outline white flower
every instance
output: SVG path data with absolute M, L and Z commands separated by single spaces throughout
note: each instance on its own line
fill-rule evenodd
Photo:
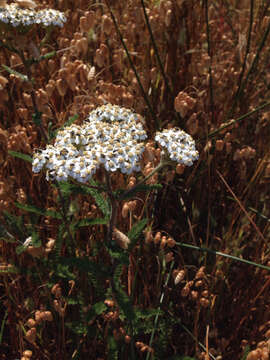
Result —
M 156 134 L 155 139 L 161 146 L 161 147 L 165 148 L 171 160 L 184 165 L 191 166 L 194 161 L 198 159 L 198 152 L 195 147 L 195 142 L 190 135 L 179 129 L 167 129 Z
M 118 170 L 125 174 L 130 174 L 134 171 L 140 171 L 140 160 L 145 147 L 143 142 L 147 137 L 146 133 L 143 128 L 140 115 L 135 114 L 130 110 L 109 104 L 99 107 L 91 112 L 86 122 L 81 126 L 75 125 L 69 126 L 59 131 L 55 140 L 54 147 L 50 145 L 40 153 L 34 154 L 33 167 L 33 172 L 40 172 L 43 167 L 49 169 L 46 179 L 54 179 L 58 181 L 66 181 L 69 177 L 77 180 L 81 182 L 86 182 L 95 174 L 97 169 L 102 165 L 105 170 L 109 172 L 114 172 Z
M 43 24 L 44 26 L 48 26 L 53 25 L 62 27 L 65 22 L 66 22 L 66 18 L 64 14 L 57 10 L 49 9 L 45 9 L 37 11 L 32 9 L 24 8 L 19 7 L 19 5 L 15 3 L 10 4 L 6 4 L 5 7 L 1 8 L 0 15 L 0 21 L 1 21 L 7 24 L 9 23 L 13 26 L 16 27 L 20 25 L 27 26 L 34 24 Z

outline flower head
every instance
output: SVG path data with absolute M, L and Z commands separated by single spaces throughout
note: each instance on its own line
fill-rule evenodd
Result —
M 29 7 L 30 8 L 21 7 L 19 3 L 13 3 L 11 4 L 7 4 L 0 8 L 0 22 L 9 25 L 13 27 L 24 26 L 29 26 L 35 24 L 39 24 L 43 25 L 47 27 L 52 25 L 62 27 L 66 21 L 65 15 L 61 12 L 57 10 L 49 9 L 35 10 L 33 6 Z
M 33 172 L 38 173 L 44 168 L 47 169 L 47 179 L 54 179 L 58 181 L 66 181 L 69 177 L 75 179 L 80 182 L 87 182 L 95 173 L 98 168 L 102 166 L 107 172 L 114 172 L 118 170 L 125 174 L 129 174 L 140 169 L 140 159 L 144 150 L 144 141 L 147 136 L 140 121 L 141 117 L 130 110 L 115 106 L 109 104 L 102 106 L 91 112 L 88 118 L 81 126 L 75 125 L 69 126 L 58 132 L 54 146 L 49 145 L 46 149 L 34 154 L 33 163 Z
M 184 165 L 191 166 L 194 161 L 198 159 L 198 152 L 195 147 L 195 143 L 193 139 L 190 135 L 179 129 L 166 129 L 161 132 L 156 132 L 155 140 L 165 149 L 171 160 Z

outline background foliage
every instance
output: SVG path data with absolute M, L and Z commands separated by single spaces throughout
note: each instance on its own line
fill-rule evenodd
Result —
M 265 0 L 219 0 L 123 1 L 50 0 L 37 3 L 65 12 L 68 20 L 62 29 L 55 29 L 49 34 L 39 27 L 24 34 L 1 35 L 0 50 L 1 78 L 0 83 L 0 315 L 0 359 L 29 358 L 30 350 L 34 359 L 268 359 L 270 342 L 269 313 L 269 212 L 270 140 L 269 113 L 270 95 L 269 58 L 270 2 Z M 144 159 L 142 172 L 145 177 L 157 163 L 157 151 L 151 141 L 156 131 L 167 127 L 178 126 L 193 136 L 201 156 L 192 168 L 175 167 L 153 177 L 149 185 L 163 185 L 145 189 L 121 201 L 117 219 L 119 230 L 128 235 L 132 245 L 125 249 L 106 242 L 106 225 L 110 210 L 106 196 L 92 189 L 65 184 L 53 185 L 45 180 L 44 174 L 32 174 L 31 159 L 34 149 L 43 148 L 54 139 L 58 129 L 68 123 L 82 123 L 92 109 L 107 102 L 131 108 L 145 117 L 145 127 L 149 137 L 148 154 Z M 116 174 L 112 179 L 113 188 L 127 189 L 139 179 Z M 24 64 L 20 55 L 7 47 L 10 40 L 16 45 L 30 62 Z M 31 246 L 24 241 L 31 236 Z M 26 73 L 34 80 L 27 82 Z

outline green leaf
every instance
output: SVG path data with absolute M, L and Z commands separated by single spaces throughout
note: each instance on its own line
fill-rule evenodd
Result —
M 62 217 L 60 213 L 55 211 L 50 210 L 40 209 L 36 207 L 33 205 L 28 205 L 15 202 L 15 205 L 19 208 L 29 212 L 35 213 L 39 215 L 50 217 L 58 219 L 62 219 Z
M 14 75 L 18 77 L 23 81 L 29 81 L 28 76 L 21 73 L 5 65 L 2 65 L 3 68 L 9 73 Z
M 42 117 L 42 113 L 38 111 L 36 111 L 36 112 L 32 114 L 32 118 L 35 125 L 37 126 L 41 126 L 42 122 L 41 115 Z
M 27 246 L 21 245 L 20 245 L 16 247 L 16 251 L 15 249 L 17 255 L 19 255 L 24 252 L 27 248 Z
M 68 258 L 64 257 L 62 257 L 57 260 L 61 262 L 61 264 L 71 266 L 73 266 L 79 270 L 83 272 L 88 272 L 92 274 L 96 277 L 102 278 L 106 278 L 108 275 L 107 270 L 104 266 L 104 265 L 96 263 L 97 262 L 92 261 L 87 258 L 80 258 L 72 257 Z
M 143 219 L 133 226 L 131 230 L 129 231 L 127 236 L 131 241 L 136 240 L 137 240 L 140 235 L 147 224 L 148 220 L 146 217 L 145 219 Z
M 91 321 L 92 320 L 99 315 L 101 315 L 105 311 L 107 310 L 107 306 L 103 303 L 105 302 L 100 301 L 93 305 L 87 314 L 86 317 L 87 322 Z
M 80 322 L 71 321 L 73 322 L 71 323 L 65 322 L 65 326 L 66 326 L 74 333 L 78 335 L 82 335 L 87 333 L 87 327 L 83 324 Z
M 108 360 L 117 360 L 119 359 L 118 354 L 118 345 L 114 337 L 113 336 L 109 336 L 107 341 L 109 350 L 108 356 Z
M 99 302 L 95 304 L 94 304 L 91 309 L 96 315 L 99 315 L 106 311 L 107 309 L 106 304 L 105 306 L 104 302 Z
M 89 226 L 94 225 L 100 225 L 107 224 L 108 222 L 108 220 L 104 218 L 98 218 L 94 219 L 88 218 L 86 218 L 79 221 L 78 221 L 76 225 L 79 227 Z
M 25 160 L 26 161 L 32 163 L 33 161 L 32 157 L 26 154 L 20 153 L 21 152 L 12 151 L 8 151 L 8 154 L 14 157 Z
M 114 291 L 115 298 L 117 302 L 120 309 L 124 315 L 129 321 L 133 321 L 135 318 L 135 313 L 132 304 L 131 300 L 129 297 L 125 292 L 122 287 L 120 277 L 121 277 L 123 265 L 121 264 L 116 267 L 113 277 Z
M 110 211 L 110 206 L 108 202 L 99 191 L 95 189 L 87 188 L 87 192 L 91 194 L 91 196 L 95 199 L 96 203 L 106 218 L 109 218 L 111 210 Z M 97 187 L 98 185 L 92 178 L 90 181 L 90 185 Z
M 67 279 L 76 280 L 76 275 L 69 270 L 69 266 L 61 263 L 57 265 L 57 275 L 62 278 Z
M 13 235 L 8 232 L 7 229 L 5 229 L 0 223 L 0 240 L 2 240 L 8 243 L 12 243 L 16 242 L 16 240 Z
M 118 248 L 115 250 L 111 248 L 107 247 L 107 249 L 111 257 L 118 260 L 119 263 L 125 265 L 129 265 L 129 258 L 127 254 L 128 253 L 123 252 L 123 250 Z
M 11 214 L 6 211 L 3 211 L 3 214 L 6 222 L 9 228 L 12 229 L 12 232 L 19 236 L 22 240 L 25 237 L 23 225 L 23 217 L 21 216 L 15 216 Z M 12 234 L 11 237 L 13 236 Z

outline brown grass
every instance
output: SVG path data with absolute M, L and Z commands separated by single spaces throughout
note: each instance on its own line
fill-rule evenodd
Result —
M 270 354 L 269 245 L 270 112 L 266 102 L 270 104 L 269 49 L 270 9 L 268 1 L 197 0 L 145 1 L 57 1 L 36 2 L 65 12 L 68 20 L 63 29 L 54 29 L 47 40 L 43 29 L 34 28 L 28 34 L 0 34 L 0 63 L 34 78 L 34 83 L 28 82 L 2 68 L 0 76 L 0 295 L 0 358 L 8 360 L 17 358 L 28 359 L 26 351 L 32 351 L 31 359 L 151 359 L 178 359 L 187 355 L 193 359 L 228 359 L 267 360 Z M 201 158 L 190 168 L 177 167 L 155 176 L 150 182 L 162 184 L 161 189 L 137 193 L 134 197 L 121 202 L 117 216 L 118 231 L 126 235 L 138 221 L 148 218 L 144 232 L 128 255 L 129 262 L 121 270 L 121 284 L 136 311 L 161 311 L 149 318 L 137 317 L 132 326 L 123 314 L 106 277 L 102 281 L 75 267 L 62 265 L 65 258 L 88 258 L 99 267 L 116 264 L 104 243 L 106 230 L 103 224 L 79 228 L 74 231 L 61 220 L 21 210 L 15 203 L 30 204 L 41 209 L 59 211 L 66 210 L 72 221 L 103 217 L 93 196 L 82 194 L 61 200 L 56 188 L 45 180 L 44 174 L 33 174 L 30 163 L 10 155 L 9 150 L 32 156 L 34 149 L 45 147 L 53 131 L 64 125 L 70 117 L 78 115 L 76 123 L 81 124 L 91 110 L 107 102 L 130 108 L 144 116 L 149 139 L 141 173 L 146 177 L 157 164 L 160 155 L 152 140 L 156 131 L 166 127 L 178 126 L 193 135 Z M 115 175 L 111 178 L 113 188 L 129 189 L 142 177 Z M 19 254 L 18 247 L 34 230 L 42 243 Z M 53 52 L 52 56 L 26 67 L 24 60 Z M 144 5 L 154 41 L 153 45 L 143 10 Z M 33 119 L 32 114 L 42 114 L 40 127 Z M 19 55 L 7 48 L 9 44 L 19 51 Z

